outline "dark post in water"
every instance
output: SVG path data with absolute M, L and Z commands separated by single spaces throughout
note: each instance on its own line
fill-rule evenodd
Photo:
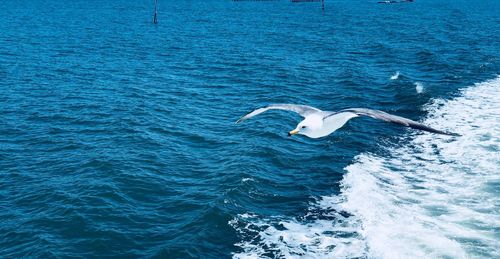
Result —
M 155 7 L 154 12 L 153 23 L 156 24 L 158 23 L 157 14 L 157 0 L 155 0 Z

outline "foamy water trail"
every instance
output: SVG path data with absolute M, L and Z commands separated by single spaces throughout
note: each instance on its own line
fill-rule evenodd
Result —
M 311 211 L 302 218 L 261 218 L 257 215 L 241 215 L 229 223 L 241 234 L 243 240 L 239 245 L 243 251 L 234 255 L 235 258 L 278 257 L 295 258 L 354 258 L 358 257 L 379 258 L 500 258 L 500 152 L 500 77 L 470 87 L 462 91 L 462 96 L 451 100 L 434 100 L 424 108 L 431 114 L 423 121 L 427 124 L 463 134 L 460 138 L 425 133 L 406 136 L 407 140 L 387 149 L 392 156 L 384 157 L 368 153 L 358 155 L 353 163 L 345 168 L 347 172 L 342 180 L 342 195 L 322 197 L 311 207 Z

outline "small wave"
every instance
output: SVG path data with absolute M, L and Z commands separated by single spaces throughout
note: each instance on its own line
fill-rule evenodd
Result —
M 243 239 L 238 245 L 242 251 L 234 254 L 235 258 L 279 257 L 294 258 L 458 258 L 500 258 L 500 250 L 497 231 L 500 226 L 500 196 L 497 188 L 500 184 L 500 157 L 499 153 L 500 135 L 499 115 L 500 107 L 499 93 L 500 77 L 463 90 L 462 96 L 448 101 L 439 99 L 433 101 L 424 108 L 431 114 L 424 122 L 461 133 L 462 137 L 456 139 L 434 134 L 423 134 L 410 136 L 411 140 L 402 146 L 388 148 L 392 156 L 387 157 L 366 153 L 358 155 L 355 162 L 345 168 L 347 172 L 342 181 L 342 195 L 321 197 L 311 208 L 311 212 L 303 218 L 261 218 L 256 215 L 241 214 L 230 222 Z
M 416 82 L 414 83 L 415 87 L 417 93 L 420 94 L 424 91 L 424 86 L 423 84 L 419 82 Z
M 256 181 L 252 178 L 243 178 L 241 181 L 243 182 L 254 181 Z
M 397 70 L 396 73 L 389 78 L 392 80 L 397 80 L 399 78 L 400 74 L 399 70 L 398 72 Z

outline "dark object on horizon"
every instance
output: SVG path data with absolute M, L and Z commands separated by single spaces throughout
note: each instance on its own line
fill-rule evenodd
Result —
M 325 10 L 325 7 L 324 0 L 291 0 L 289 1 L 293 3 L 308 2 L 321 2 L 321 6 L 323 11 Z M 257 1 L 255 2 L 274 1 L 280 1 L 278 0 L 231 0 L 234 2 L 250 2 Z
M 292 0 L 290 1 L 295 3 L 300 2 L 321 2 L 322 8 L 323 11 L 325 9 L 324 0 Z
M 408 0 L 396 1 L 393 0 L 389 1 L 380 1 L 376 3 L 382 4 L 386 4 L 401 3 L 414 2 L 414 0 Z
M 157 14 L 157 0 L 155 0 L 155 7 L 154 12 L 153 23 L 156 24 L 158 23 Z

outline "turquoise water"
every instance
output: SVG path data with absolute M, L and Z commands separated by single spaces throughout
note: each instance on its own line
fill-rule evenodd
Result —
M 0 241 L 0 257 L 97 257 L 226 258 L 230 257 L 391 258 L 500 258 L 499 130 L 500 48 L 500 1 L 417 1 L 409 4 L 383 5 L 370 1 L 327 1 L 323 12 L 319 3 L 203 1 L 159 1 L 159 24 L 152 25 L 153 1 L 9 1 L 0 8 Z M 321 139 L 287 138 L 285 133 L 294 128 L 300 117 L 284 112 L 269 112 L 238 126 L 233 123 L 242 115 L 259 106 L 281 102 L 306 104 L 327 110 L 357 107 L 379 109 L 464 135 L 457 139 L 418 132 L 367 119 L 356 119 L 331 136 Z

